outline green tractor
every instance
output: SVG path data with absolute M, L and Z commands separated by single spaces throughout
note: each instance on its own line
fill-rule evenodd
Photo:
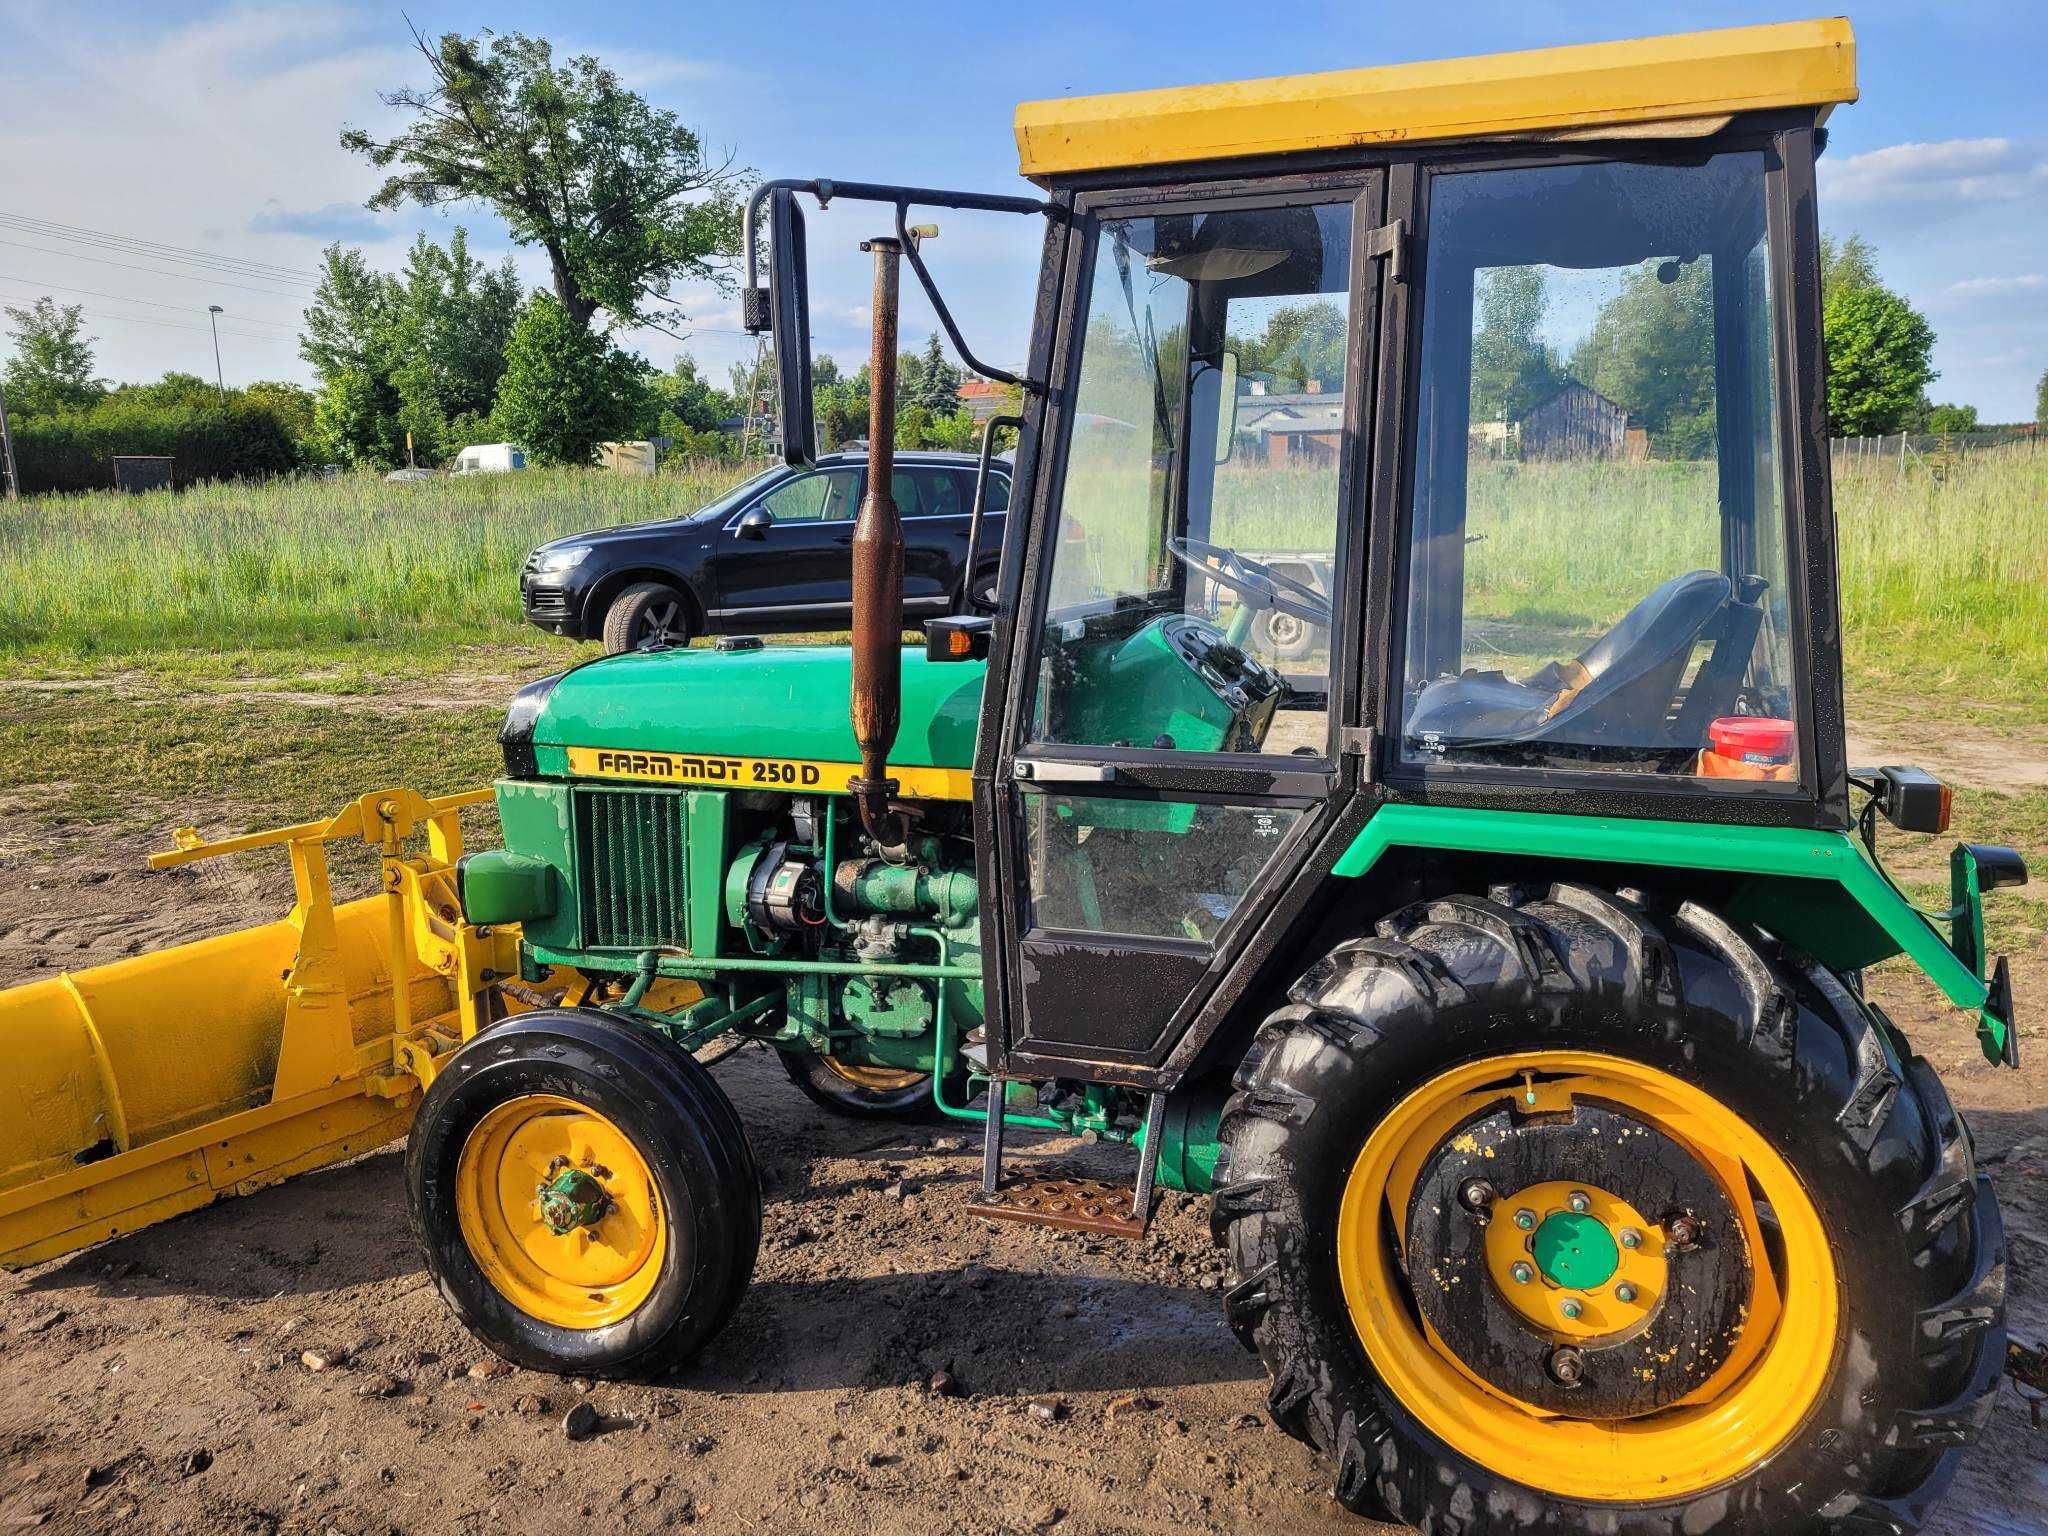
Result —
M 522 690 L 503 725 L 502 849 L 467 857 L 458 884 L 470 929 L 520 924 L 521 988 L 569 978 L 574 1000 L 490 1023 L 441 1065 L 414 1123 L 406 1164 L 413 1223 L 443 1295 L 490 1348 L 532 1369 L 632 1378 L 680 1367 L 730 1318 L 755 1264 L 761 1200 L 745 1126 L 695 1051 L 722 1037 L 772 1046 L 803 1093 L 849 1115 L 953 1118 L 984 1132 L 984 1186 L 962 1215 L 1136 1234 L 1160 1187 L 1206 1193 L 1232 1266 L 1227 1321 L 1271 1373 L 1270 1418 L 1325 1457 L 1344 1506 L 1439 1532 L 1909 1532 L 1986 1420 L 2005 1354 L 2001 1217 L 1964 1125 L 1927 1062 L 1863 992 L 1864 969 L 1901 954 L 1978 1021 L 1987 1055 L 2015 1059 L 2010 983 L 1983 947 L 1982 892 L 2026 878 L 2010 849 L 1959 847 L 1944 933 L 1876 865 L 1875 817 L 1919 833 L 1946 827 L 1948 792 L 1920 771 L 1845 762 L 1839 604 L 1825 428 L 1814 169 L 1829 109 L 1856 96 L 1847 24 L 1818 23 L 1022 107 L 1017 138 L 1040 199 L 825 181 L 770 184 L 749 209 L 747 320 L 775 340 L 786 458 L 812 461 L 802 197 L 878 204 L 872 457 L 851 544 L 856 609 L 848 648 L 746 642 L 609 657 Z M 965 359 L 1022 399 L 999 588 L 903 644 L 901 527 L 889 497 L 897 282 L 906 259 Z M 1017 376 L 975 362 L 931 278 L 910 209 L 993 211 L 1043 222 L 1043 262 L 1029 362 Z M 1005 1131 L 1083 1134 L 1128 1149 L 1128 1186 L 1005 1165 Z M 1278 548 L 1332 573 L 1314 587 L 1244 552 Z M 1317 645 L 1265 653 L 1275 613 Z

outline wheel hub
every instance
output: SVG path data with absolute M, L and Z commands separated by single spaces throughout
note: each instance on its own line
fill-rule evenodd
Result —
M 579 1228 L 595 1227 L 611 1207 L 611 1197 L 592 1172 L 568 1165 L 565 1158 L 558 1156 L 550 1164 L 547 1178 L 537 1188 L 542 1219 L 551 1232 L 560 1238 Z
M 1727 1361 L 1743 1329 L 1753 1289 L 1750 1256 L 1733 1211 L 1708 1171 L 1667 1133 L 1617 1108 L 1589 1101 L 1531 1115 L 1500 1105 L 1444 1136 L 1423 1162 L 1408 1209 L 1406 1255 L 1418 1307 L 1448 1352 L 1481 1381 L 1538 1408 L 1617 1420 L 1652 1413 L 1682 1400 Z M 1481 1178 L 1499 1193 L 1480 1207 L 1459 1195 Z M 1694 1242 L 1675 1242 L 1669 1229 L 1690 1220 Z

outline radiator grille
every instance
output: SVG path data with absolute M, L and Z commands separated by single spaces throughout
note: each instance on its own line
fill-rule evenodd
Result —
M 575 793 L 578 877 L 585 948 L 644 948 L 657 945 L 687 946 L 686 803 L 683 794 L 671 791 L 580 788 Z

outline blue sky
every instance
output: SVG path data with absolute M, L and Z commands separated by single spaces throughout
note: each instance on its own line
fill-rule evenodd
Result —
M 1786 4 L 1504 3 L 1249 6 L 1205 0 L 991 6 L 780 4 L 673 6 L 407 0 L 423 30 L 521 29 L 598 57 L 758 172 L 1019 190 L 1010 115 L 1017 99 L 1305 71 L 1774 20 L 1815 13 Z M 377 178 L 335 143 L 341 125 L 385 126 L 376 90 L 421 78 L 396 4 L 143 4 L 128 0 L 0 0 L 8 83 L 0 102 L 0 213 L 223 253 L 305 273 L 328 239 L 363 245 L 387 266 L 420 227 L 441 235 L 459 217 L 484 251 L 510 249 L 489 211 L 372 217 L 359 206 Z M 1821 183 L 1824 227 L 1873 240 L 1884 276 L 1922 308 L 1940 335 L 1934 398 L 1975 403 L 1989 420 L 2027 418 L 2048 356 L 2048 110 L 2038 86 L 2039 7 L 2020 3 L 1882 3 L 1855 9 L 1863 101 L 1836 114 Z M 212 366 L 205 306 L 220 303 L 229 382 L 306 375 L 294 346 L 298 283 L 174 277 L 175 262 L 51 238 L 16 225 L 0 228 L 0 304 L 44 293 L 86 306 L 106 375 L 123 379 Z M 1002 362 L 1023 356 L 1037 253 L 1036 228 L 1025 221 L 951 214 L 929 256 L 977 351 Z M 848 204 L 811 224 L 819 347 L 855 359 L 865 348 L 866 267 L 856 248 L 876 214 Z M 715 376 L 753 349 L 727 296 L 688 293 L 692 350 Z M 675 341 L 646 332 L 628 340 L 661 367 L 673 361 Z M 916 295 L 906 301 L 905 328 L 919 336 L 932 321 Z

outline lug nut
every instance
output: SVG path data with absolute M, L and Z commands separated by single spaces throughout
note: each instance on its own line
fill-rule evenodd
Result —
M 1577 1300 L 1568 1298 L 1561 1305 L 1560 1311 L 1566 1319 L 1576 1321 L 1581 1317 L 1583 1310 L 1582 1304 Z
M 1537 1223 L 1535 1213 L 1527 1208 L 1517 1210 L 1514 1219 L 1515 1225 L 1519 1230 L 1530 1231 L 1534 1229 Z
M 1547 1368 L 1553 1380 L 1564 1387 L 1575 1387 L 1583 1381 L 1585 1365 L 1583 1355 L 1575 1348 L 1565 1346 L 1554 1350 L 1547 1361 Z
M 1573 1190 L 1567 1197 L 1567 1206 L 1574 1214 L 1586 1214 L 1590 1209 L 1591 1202 L 1588 1195 L 1583 1191 Z
M 1460 1192 L 1460 1199 L 1467 1208 L 1474 1211 L 1483 1211 L 1492 1204 L 1496 1197 L 1493 1187 L 1484 1179 L 1475 1179 L 1465 1183 Z
M 1510 1273 L 1514 1281 L 1518 1284 L 1528 1284 L 1533 1280 L 1534 1274 L 1532 1266 L 1527 1262 L 1517 1261 L 1511 1267 Z
M 1691 1213 L 1685 1212 L 1671 1218 L 1664 1224 L 1670 1247 L 1682 1251 L 1697 1247 L 1703 1233 L 1703 1224 Z
M 1624 1304 L 1630 1304 L 1636 1301 L 1638 1294 L 1636 1287 L 1630 1283 L 1624 1282 L 1616 1286 L 1615 1295 L 1617 1300 Z
M 1618 1234 L 1618 1242 L 1623 1249 L 1633 1251 L 1640 1247 L 1643 1240 L 1643 1235 L 1638 1229 L 1631 1227 L 1624 1227 Z

